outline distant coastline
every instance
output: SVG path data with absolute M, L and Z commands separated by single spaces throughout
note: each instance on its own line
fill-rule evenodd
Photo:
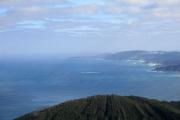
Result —
M 143 63 L 148 65 L 152 67 L 153 67 L 152 71 L 157 71 L 174 72 L 180 72 L 180 52 L 174 52 L 176 51 L 171 52 L 159 51 L 141 51 L 135 50 L 137 51 L 127 51 L 115 53 L 109 54 L 104 55 L 103 57 L 104 59 L 119 60 L 126 60 L 126 61 L 134 63 L 134 64 L 139 63 Z

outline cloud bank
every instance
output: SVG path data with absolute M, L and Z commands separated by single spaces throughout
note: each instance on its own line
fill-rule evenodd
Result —
M 139 49 L 149 49 L 153 48 L 172 49 L 180 48 L 179 44 L 180 30 L 180 0 L 29 0 L 28 2 L 24 0 L 0 0 L 0 54 L 8 54 L 12 53 L 17 49 L 18 54 L 24 51 L 29 51 L 38 52 L 40 47 L 41 48 L 40 52 L 45 53 L 50 51 L 55 53 L 67 50 L 71 50 L 80 52 L 83 51 L 89 52 L 90 51 L 98 51 L 126 50 L 129 48 Z M 161 45 L 165 40 L 167 44 L 163 46 Z
M 122 25 L 139 24 L 149 20 L 149 21 L 153 20 L 158 22 L 165 21 L 174 21 L 179 22 L 180 16 L 180 0 L 110 0 L 101 0 L 98 2 L 94 1 L 70 0 L 30 0 L 28 2 L 24 0 L 1 0 L 0 3 L 1 8 L 0 9 L 0 31 L 6 31 L 14 29 L 18 30 L 21 29 L 36 29 L 46 28 L 51 28 L 51 30 L 57 31 L 56 28 L 53 28 L 54 24 L 63 24 L 64 21 L 72 21 L 76 22 L 79 21 L 84 22 L 83 26 L 87 26 L 86 23 L 87 21 L 91 21 L 92 24 L 95 24 L 101 22 L 101 24 L 110 23 L 118 24 Z M 23 27 L 19 24 L 26 22 L 27 20 L 29 24 Z M 52 21 L 47 21 L 47 19 L 56 19 L 56 21 L 50 20 Z M 37 19 L 36 26 L 34 28 L 34 23 Z M 45 24 L 40 23 L 37 21 L 43 21 Z M 33 21 L 32 24 L 28 21 Z

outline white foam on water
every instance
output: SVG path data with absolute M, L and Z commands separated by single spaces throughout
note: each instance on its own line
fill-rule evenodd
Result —
M 146 65 L 153 67 L 160 65 L 161 64 L 155 63 L 149 63 Z
M 81 72 L 81 74 L 99 74 L 101 72 Z
M 133 60 L 130 59 L 126 61 L 128 62 L 136 65 L 137 64 L 144 64 L 145 62 L 146 61 L 139 59 L 141 60 Z

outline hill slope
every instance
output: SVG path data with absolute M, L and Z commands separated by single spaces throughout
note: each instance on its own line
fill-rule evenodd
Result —
M 152 100 L 138 97 L 125 97 L 110 95 L 112 96 L 97 96 L 71 101 L 66 102 L 61 104 L 41 111 L 28 114 L 16 119 L 17 120 L 180 120 L 180 114 L 179 103 L 171 102 L 161 102 L 156 100 Z M 175 106 L 178 105 L 177 107 Z

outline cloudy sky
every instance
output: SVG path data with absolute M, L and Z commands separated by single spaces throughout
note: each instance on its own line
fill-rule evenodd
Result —
M 180 0 L 0 0 L 0 57 L 9 56 L 21 56 L 58 55 L 71 56 L 89 54 L 96 54 L 108 52 L 113 52 L 127 50 L 133 50 L 137 49 L 144 50 L 180 50 Z

